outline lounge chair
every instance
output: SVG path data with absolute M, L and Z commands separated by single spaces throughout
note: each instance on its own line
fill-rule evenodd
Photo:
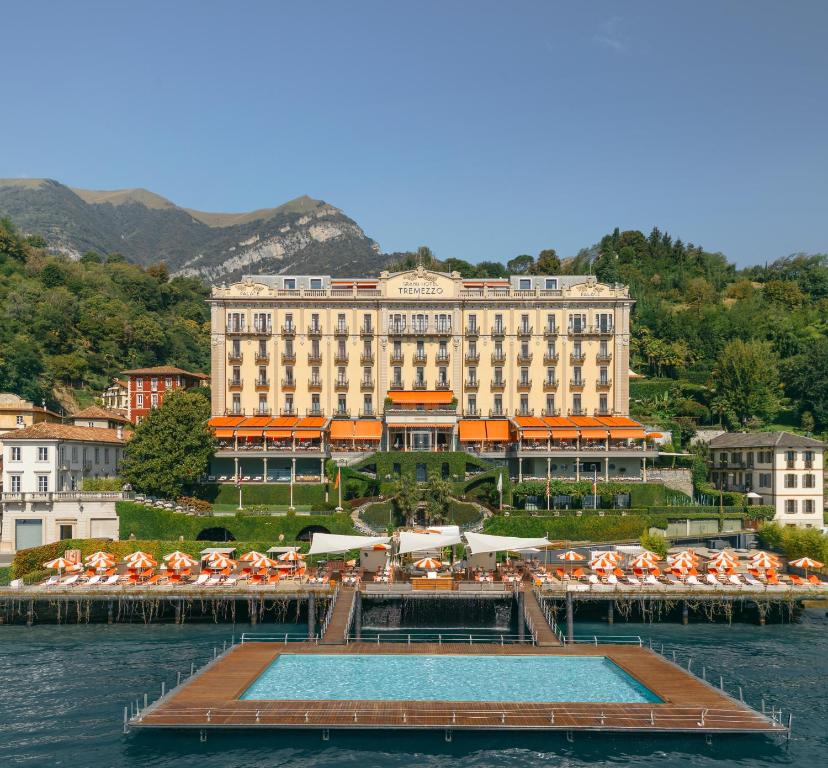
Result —
M 808 576 L 807 581 L 811 583 L 812 585 L 822 587 L 823 583 L 816 575 L 812 574 Z
M 204 582 L 204 586 L 214 586 L 220 584 L 221 580 L 219 576 L 211 576 Z
M 263 578 L 258 575 L 253 575 L 248 579 L 248 584 L 252 586 L 257 586 L 263 584 Z
M 791 573 L 789 577 L 791 582 L 791 583 L 797 586 L 807 586 L 806 582 L 800 577 Z
M 70 586 L 75 584 L 79 578 L 79 574 L 74 575 L 70 576 L 63 580 L 60 584 L 60 586 Z
M 626 579 L 628 583 L 629 584 L 633 586 L 641 586 L 641 582 L 640 581 L 637 577 L 631 575 L 627 575 Z
M 279 573 L 275 573 L 267 577 L 267 585 L 275 585 L 280 581 L 281 577 Z
M 56 575 L 53 575 L 41 583 L 41 586 L 51 586 L 56 584 L 60 582 L 60 577 Z
M 730 585 L 738 586 L 739 587 L 744 586 L 744 583 L 740 580 L 739 575 L 734 574 L 728 576 L 728 581 Z
M 202 585 L 206 583 L 210 577 L 205 573 L 201 573 L 198 577 L 194 583 L 194 585 Z
M 85 583 L 85 585 L 89 586 L 98 584 L 101 581 L 102 577 L 101 575 L 92 575 Z
M 591 573 L 588 577 L 589 584 L 592 585 L 596 585 L 600 584 L 600 581 L 597 575 Z
M 714 573 L 711 572 L 706 575 L 705 580 L 707 583 L 715 587 L 721 586 L 721 584 L 715 576 Z
M 686 580 L 686 583 L 692 586 L 703 586 L 702 582 L 695 576 L 689 575 Z
M 780 586 L 779 578 L 775 574 L 769 574 L 767 577 L 767 584 L 774 586 Z
M 763 582 L 751 575 L 745 575 L 745 579 L 748 584 L 753 587 L 763 587 L 765 586 Z
M 108 576 L 100 583 L 104 586 L 111 586 L 117 584 L 120 578 L 117 574 L 113 574 Z
M 644 583 L 648 585 L 655 586 L 661 586 L 661 582 L 653 575 L 651 574 L 645 577 Z
M 610 574 L 607 578 L 607 583 L 609 584 L 616 585 L 620 582 L 618 582 L 618 577 L 614 574 Z
M 682 582 L 680 580 L 674 573 L 665 574 L 666 581 L 673 585 L 681 585 Z

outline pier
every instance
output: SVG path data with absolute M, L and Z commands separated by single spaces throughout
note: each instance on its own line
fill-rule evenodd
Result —
M 758 734 L 787 734 L 787 729 L 777 712 L 761 712 L 687 671 L 669 659 L 638 645 L 608 645 L 543 647 L 536 645 L 480 645 L 419 643 L 412 646 L 354 643 L 334 647 L 307 643 L 249 642 L 233 646 L 203 669 L 160 698 L 152 704 L 137 705 L 125 720 L 125 729 L 189 729 L 199 731 L 203 740 L 211 729 L 300 729 L 321 731 L 325 739 L 331 730 L 387 729 L 394 730 L 443 730 L 448 740 L 453 730 L 520 731 L 602 732 L 637 733 Z M 251 684 L 282 652 L 294 654 L 458 654 L 603 656 L 611 660 L 662 700 L 643 704 L 433 701 L 245 700 L 239 699 Z

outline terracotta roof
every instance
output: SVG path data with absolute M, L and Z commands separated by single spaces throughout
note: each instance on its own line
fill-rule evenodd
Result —
M 65 424 L 41 422 L 22 429 L 13 431 L 4 435 L 4 442 L 20 440 L 66 440 L 111 443 L 121 445 L 126 442 L 125 437 L 118 437 L 117 430 L 92 427 L 85 427 Z
M 182 375 L 207 380 L 208 376 L 199 372 L 192 372 L 184 370 L 174 366 L 165 366 L 152 367 L 135 369 L 121 371 L 126 375 Z
M 711 448 L 732 448 L 773 447 L 785 448 L 790 447 L 823 447 L 824 443 L 815 439 L 782 431 L 783 432 L 760 432 L 746 433 L 736 432 L 722 434 L 712 439 L 709 443 Z
M 106 409 L 96 405 L 92 405 L 70 416 L 71 419 L 79 419 L 83 418 L 92 419 L 107 419 L 111 421 L 117 421 L 123 423 L 127 423 L 128 421 L 123 414 L 117 411 Z

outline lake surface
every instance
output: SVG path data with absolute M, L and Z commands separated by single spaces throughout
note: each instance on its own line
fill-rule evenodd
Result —
M 580 735 L 569 745 L 562 734 L 523 734 L 455 733 L 453 743 L 444 743 L 442 733 L 332 733 L 330 742 L 322 742 L 318 732 L 210 734 L 207 743 L 199 743 L 197 733 L 121 733 L 123 707 L 129 700 L 160 689 L 161 679 L 172 685 L 178 672 L 208 660 L 234 630 L 230 625 L 119 625 L 0 627 L 0 765 L 145 768 L 223 768 L 271 766 L 405 768 L 412 766 L 478 768 L 547 765 L 566 768 L 633 766 L 640 768 L 762 768 L 766 766 L 814 766 L 823 764 L 828 750 L 828 701 L 825 696 L 828 673 L 828 621 L 823 610 L 811 610 L 795 625 L 737 625 L 617 624 L 610 631 L 604 624 L 576 622 L 577 634 L 635 633 L 692 655 L 695 670 L 705 665 L 713 678 L 723 673 L 728 690 L 742 684 L 747 698 L 757 703 L 762 695 L 795 715 L 793 737 L 787 749 L 764 737 L 715 737 L 710 747 L 701 738 Z M 296 632 L 296 624 L 280 629 Z

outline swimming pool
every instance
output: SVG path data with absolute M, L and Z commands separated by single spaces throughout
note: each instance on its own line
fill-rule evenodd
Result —
M 480 701 L 656 703 L 662 700 L 606 657 L 580 656 L 510 656 L 369 654 L 365 655 L 281 654 L 252 684 L 240 698 L 248 700 L 384 700 L 407 701 Z

